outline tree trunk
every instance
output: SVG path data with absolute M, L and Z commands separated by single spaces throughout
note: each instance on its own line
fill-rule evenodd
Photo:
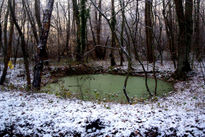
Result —
M 5 55 L 7 52 L 6 50 L 7 50 L 6 46 L 9 44 L 7 44 L 8 40 L 7 38 L 8 30 L 7 32 L 8 23 L 9 9 L 7 9 L 5 16 L 4 25 L 3 34 L 4 32 L 3 36 L 4 34 L 4 43 L 3 50 L 5 51 L 3 51 Z
M 168 8 L 169 6 L 168 12 L 166 15 L 166 10 L 165 1 L 163 0 L 163 14 L 165 25 L 166 32 L 169 46 L 169 48 L 171 55 L 171 59 L 173 62 L 175 69 L 176 67 L 176 60 L 177 56 L 176 52 L 175 41 L 174 30 L 172 18 L 172 9 L 171 11 L 172 6 L 170 2 L 169 1 Z
M 121 27 L 120 38 L 121 46 L 124 47 L 125 47 L 124 44 L 124 36 L 125 22 L 125 9 L 123 8 L 125 5 L 124 1 L 119 0 L 121 8 L 122 8 L 122 18 Z M 124 59 L 123 56 L 123 52 L 121 48 L 120 53 L 120 66 L 123 66 Z
M 69 0 L 67 1 L 68 5 L 67 10 L 68 10 L 68 14 L 66 26 L 66 52 L 68 55 L 69 50 L 71 51 L 70 45 L 70 17 L 71 19 L 70 14 L 70 5 Z M 70 48 L 70 49 L 69 49 L 69 48 Z
M 24 35 L 21 30 L 21 29 L 18 24 L 16 18 L 14 10 L 11 3 L 12 0 L 8 0 L 8 6 L 10 10 L 11 17 L 15 26 L 16 27 L 18 32 L 21 39 L 21 46 L 23 54 L 24 61 L 25 71 L 26 69 L 27 84 L 28 89 L 30 88 L 31 82 L 30 75 L 29 66 L 28 55 L 27 50 L 28 52 L 27 47 L 27 46 L 25 42 Z M 15 2 L 15 0 L 12 1 Z
M 2 35 L 2 28 L 1 19 L 2 11 L 4 3 L 4 0 L 3 0 L 0 7 L 0 54 L 3 48 Z
M 36 27 L 35 23 L 34 18 L 32 15 L 32 13 L 28 3 L 28 1 L 22 0 L 22 3 L 28 18 L 30 24 L 32 29 L 33 34 L 37 44 L 39 43 L 39 40 Z
M 147 54 L 147 60 L 150 62 L 148 63 L 152 63 L 154 59 L 153 58 L 153 32 L 152 17 L 152 0 L 145 0 L 145 22 L 146 38 Z
M 97 38 L 96 43 L 97 45 L 101 45 L 101 35 L 102 21 L 102 16 L 95 8 L 95 17 L 96 31 L 96 36 Z M 96 56 L 98 59 L 102 59 L 102 61 L 105 57 L 105 53 L 104 51 L 105 49 L 101 47 L 96 47 L 95 51 L 96 55 Z M 99 0 L 98 7 L 101 11 L 102 9 L 102 0 Z
M 0 55 L 1 53 L 3 48 L 2 35 L 2 30 L 1 19 L 0 22 Z
M 115 8 L 114 4 L 115 0 L 111 0 L 111 16 L 112 14 L 111 23 L 111 28 L 112 26 L 111 33 L 111 37 L 112 35 L 111 42 L 111 47 L 113 47 L 111 48 L 116 47 L 115 30 L 116 32 L 116 21 L 115 12 Z M 112 49 L 111 50 L 110 56 L 111 62 L 111 66 L 115 66 L 116 65 L 115 58 L 113 54 L 114 54 L 114 50 Z
M 76 0 L 72 0 L 73 6 L 73 14 L 76 24 L 77 29 L 76 42 L 77 43 L 76 50 L 76 59 L 77 61 L 81 61 L 81 37 L 80 39 L 81 35 L 81 33 L 80 26 L 81 28 L 80 20 L 80 16 L 78 4 Z
M 10 19 L 10 25 L 9 34 L 9 38 L 8 45 L 5 45 L 4 49 L 5 47 L 4 62 L 4 67 L 2 75 L 0 81 L 0 85 L 4 85 L 3 84 L 6 78 L 8 68 L 8 64 L 10 60 L 12 51 L 12 46 L 13 36 L 14 28 L 14 24 L 11 18 Z M 13 8 L 15 11 L 15 3 L 13 3 Z
M 81 61 L 84 54 L 86 46 L 86 36 L 87 38 L 86 32 L 86 28 L 87 24 L 86 26 L 87 19 L 86 14 L 87 14 L 86 7 L 86 0 L 81 0 L 81 14 L 80 12 L 81 20 Z
M 202 57 L 201 56 L 200 38 L 200 26 L 199 28 L 200 24 L 200 0 L 195 0 L 195 19 L 194 23 L 195 21 L 194 30 L 194 47 L 196 47 L 195 50 L 196 54 L 196 58 L 199 62 L 200 61 Z
M 38 44 L 37 50 L 36 63 L 34 69 L 34 76 L 33 85 L 34 89 L 40 90 L 41 81 L 41 77 L 43 69 L 44 61 L 45 60 L 47 59 L 46 46 L 49 33 L 50 28 L 50 24 L 52 12 L 53 10 L 54 0 L 49 0 L 47 4 L 47 6 L 44 12 L 42 28 L 40 39 L 39 46 Z
M 193 2 L 192 0 L 186 0 L 185 9 L 185 13 L 184 15 L 183 1 L 181 0 L 174 0 L 175 4 L 178 21 L 179 27 L 179 32 L 178 49 L 178 61 L 176 73 L 176 78 L 181 79 L 185 79 L 186 77 L 186 72 L 189 72 L 191 69 L 189 61 L 189 56 L 191 43 L 193 30 L 192 14 Z
M 41 35 L 41 29 L 42 31 L 41 27 L 42 29 L 41 17 L 41 13 L 40 4 L 40 0 L 35 0 L 35 4 L 34 2 L 35 6 L 34 4 L 35 10 L 35 16 L 38 27 L 39 31 L 39 35 Z
M 57 17 L 57 40 L 58 54 L 58 62 L 60 62 L 61 56 L 61 50 L 62 46 L 60 38 L 61 40 L 63 38 L 62 33 L 61 21 L 59 13 L 59 5 L 58 7 L 59 3 L 57 1 L 56 3 Z
M 186 48 L 187 46 L 186 51 L 186 62 L 190 62 L 189 61 L 190 58 L 189 58 L 191 50 L 192 41 L 193 31 L 193 15 L 192 17 L 193 13 L 193 0 L 186 0 L 185 7 L 185 16 L 186 32 Z M 188 71 L 190 71 L 191 70 L 190 65 Z

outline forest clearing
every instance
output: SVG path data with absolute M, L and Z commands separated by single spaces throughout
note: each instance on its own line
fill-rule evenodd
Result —
M 205 1 L 197 0 L 41 0 L 0 0 L 0 137 L 71 137 L 95 137 L 99 136 L 106 137 L 170 137 L 174 136 L 181 137 L 205 137 L 205 131 L 205 19 Z

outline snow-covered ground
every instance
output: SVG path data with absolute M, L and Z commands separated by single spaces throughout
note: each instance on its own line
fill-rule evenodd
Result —
M 195 70 L 196 74 L 192 77 L 189 78 L 189 81 L 183 82 L 177 82 L 174 86 L 176 90 L 171 93 L 168 97 L 160 98 L 156 102 L 148 101 L 131 105 L 126 105 L 110 103 L 102 103 L 88 102 L 72 99 L 63 99 L 50 95 L 42 93 L 34 94 L 13 90 L 6 90 L 1 87 L 0 98 L 0 136 L 9 136 L 13 135 L 26 136 L 85 136 L 120 136 L 190 136 L 205 136 L 205 88 L 202 75 L 199 70 Z M 10 83 L 16 85 L 24 85 L 25 81 L 20 80 L 17 76 L 19 69 L 9 72 L 11 81 Z M 165 70 L 173 71 L 173 68 L 168 64 L 164 65 Z

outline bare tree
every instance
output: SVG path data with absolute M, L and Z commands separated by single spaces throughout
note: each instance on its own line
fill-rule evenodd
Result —
M 28 89 L 29 89 L 31 85 L 31 81 L 29 67 L 28 55 L 27 50 L 28 52 L 27 48 L 27 44 L 26 46 L 24 35 L 16 19 L 15 13 L 14 9 L 12 5 L 12 0 L 8 0 L 8 5 L 11 17 L 14 24 L 18 32 L 21 39 L 21 46 L 23 54 L 24 62 L 25 69 L 26 71 L 27 85 Z M 15 3 L 15 0 L 13 0 L 13 3 Z
M 81 44 L 80 33 L 81 35 L 80 30 L 80 16 L 78 4 L 76 0 L 72 0 L 73 6 L 73 15 L 76 23 L 77 29 L 76 41 L 77 45 L 76 50 L 76 60 L 79 61 L 81 60 Z
M 121 44 L 124 48 L 124 36 L 125 22 L 125 9 L 123 7 L 125 6 L 125 5 L 124 1 L 120 0 L 119 0 L 121 8 L 123 8 L 122 10 L 122 20 L 121 25 L 120 40 Z M 123 52 L 121 49 L 120 54 L 120 64 L 122 67 L 124 59 L 123 56 Z
M 193 45 L 195 48 L 196 55 L 196 59 L 200 61 L 202 58 L 201 56 L 203 55 L 201 55 L 202 51 L 201 53 L 200 40 L 200 2 L 202 1 L 198 0 L 194 0 L 194 45 Z
M 69 49 L 71 53 L 70 41 L 71 33 L 71 26 L 70 28 L 71 22 L 70 23 L 71 19 L 71 15 L 70 8 L 70 4 L 69 0 L 68 0 L 67 4 L 68 2 L 67 11 L 67 18 L 65 13 L 64 16 L 65 14 L 66 24 L 66 51 L 68 55 Z
M 178 21 L 179 28 L 178 45 L 178 60 L 176 73 L 176 78 L 181 79 L 185 79 L 186 75 L 186 72 L 189 72 L 191 69 L 189 60 L 189 56 L 192 38 L 193 28 L 192 9 L 193 11 L 193 0 L 186 0 L 185 7 L 184 9 L 183 5 L 183 1 L 181 0 L 174 0 L 175 4 L 177 17 Z
M 73 10 L 76 23 L 77 27 L 77 39 L 76 37 L 77 42 L 76 53 L 77 51 L 76 56 L 76 60 L 80 62 L 84 61 L 83 60 L 83 58 L 82 58 L 84 54 L 86 47 L 86 41 L 87 35 L 86 31 L 88 15 L 88 10 L 86 8 L 86 4 L 87 0 L 80 0 L 80 1 L 78 4 L 76 0 L 72 0 L 73 4 Z
M 50 24 L 52 12 L 53 10 L 54 0 L 49 0 L 47 4 L 46 8 L 44 12 L 43 19 L 42 30 L 40 36 L 40 40 L 37 49 L 36 62 L 34 68 L 34 74 L 33 87 L 38 90 L 39 88 L 40 90 L 41 78 L 42 72 L 43 70 L 44 62 L 47 58 L 46 48 L 48 36 L 50 28 Z
M 96 45 L 101 45 L 101 37 L 102 21 L 102 15 L 98 12 L 99 11 L 95 9 L 95 21 L 96 37 Z M 96 55 L 97 58 L 100 59 L 105 59 L 106 49 L 104 49 L 100 47 L 96 47 L 95 51 Z M 102 9 L 102 0 L 99 0 L 98 2 L 98 6 L 101 11 Z M 97 3 L 95 0 L 96 4 L 97 4 Z
M 86 30 L 87 24 L 88 12 L 86 8 L 86 4 L 87 0 L 81 0 L 80 4 L 81 6 L 81 11 L 80 9 L 81 13 L 80 11 L 81 23 L 81 55 L 83 55 L 85 51 L 86 47 L 86 41 L 87 35 Z
M 173 62 L 175 69 L 176 67 L 176 60 L 177 56 L 176 52 L 175 39 L 173 19 L 172 10 L 171 1 L 170 1 L 166 4 L 165 5 L 165 0 L 163 0 L 163 14 L 165 25 L 166 32 L 168 41 L 169 48 L 171 55 L 171 59 Z M 166 9 L 168 6 L 168 11 L 166 14 Z
M 2 36 L 2 18 L 1 20 L 2 16 L 2 11 L 4 3 L 4 0 L 1 2 L 0 9 L 0 54 L 3 47 Z
M 37 44 L 39 43 L 39 38 L 37 33 L 37 29 L 35 23 L 36 23 L 33 16 L 30 8 L 27 0 L 25 1 L 26 0 L 22 0 L 22 3 L 25 10 L 27 14 L 28 18 L 29 21 L 32 29 L 33 34 Z
M 153 30 L 152 15 L 152 4 L 153 0 L 145 0 L 145 22 L 146 38 L 147 54 L 147 59 L 151 64 L 153 61 Z
M 8 22 L 9 12 L 9 8 L 7 8 L 4 19 L 4 27 L 3 31 L 4 35 L 4 45 L 3 49 L 4 51 L 2 52 L 6 53 L 6 51 L 4 50 L 6 50 L 5 46 L 6 48 L 8 41 L 7 37 L 8 31 L 7 32 L 8 28 Z
M 57 40 L 58 54 L 58 62 L 60 62 L 61 57 L 61 53 L 60 49 L 62 48 L 61 40 L 59 40 L 63 38 L 62 32 L 61 21 L 61 20 L 59 12 L 59 2 L 56 2 L 57 17 L 56 21 L 57 31 Z
M 4 48 L 4 67 L 2 75 L 0 80 L 0 84 L 1 86 L 4 82 L 7 74 L 8 64 L 10 60 L 12 51 L 11 52 L 12 48 L 13 35 L 14 29 L 14 24 L 11 18 L 10 17 L 10 21 L 9 36 L 8 45 L 5 45 Z M 15 11 L 15 1 L 13 1 L 13 8 Z
M 111 41 L 111 47 L 116 47 L 116 36 L 115 38 L 116 30 L 116 22 L 115 11 L 115 7 L 114 3 L 115 5 L 115 0 L 111 0 L 111 17 L 112 15 L 111 20 L 111 38 L 112 36 Z M 111 50 L 110 56 L 111 62 L 111 66 L 115 66 L 116 64 L 114 54 L 113 52 L 115 51 L 112 49 Z
M 38 26 L 39 34 L 41 35 L 42 26 L 41 17 L 41 13 L 40 0 L 35 0 L 35 18 Z

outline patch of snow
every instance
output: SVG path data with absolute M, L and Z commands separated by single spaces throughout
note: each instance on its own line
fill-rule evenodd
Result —
M 169 96 L 163 98 L 159 98 L 157 102 L 147 101 L 140 103 L 131 105 L 108 103 L 99 103 L 84 101 L 73 99 L 62 99 L 55 96 L 42 93 L 35 93 L 35 94 L 17 91 L 13 90 L 0 92 L 0 135 L 8 129 L 12 130 L 15 134 L 34 136 L 75 136 L 79 135 L 87 137 L 94 136 L 106 136 L 106 135 L 119 137 L 124 136 L 129 136 L 132 134 L 137 135 L 148 136 L 151 134 L 155 134 L 158 136 L 164 136 L 168 135 L 173 136 L 205 136 L 205 88 L 200 71 L 196 70 L 197 75 L 190 78 L 189 81 L 181 82 L 177 82 L 173 87 L 177 90 L 169 94 Z M 14 70 L 10 70 L 9 74 L 10 82 L 15 85 L 26 85 L 25 79 L 17 78 L 17 75 L 25 69 L 21 66 L 18 66 L 19 69 Z M 102 123 L 104 128 L 96 130 L 92 129 L 86 129 L 88 123 L 96 120 L 99 119 Z M 169 65 L 164 65 L 165 69 L 161 69 L 158 64 L 158 68 L 162 71 L 169 70 L 173 72 L 174 68 Z

